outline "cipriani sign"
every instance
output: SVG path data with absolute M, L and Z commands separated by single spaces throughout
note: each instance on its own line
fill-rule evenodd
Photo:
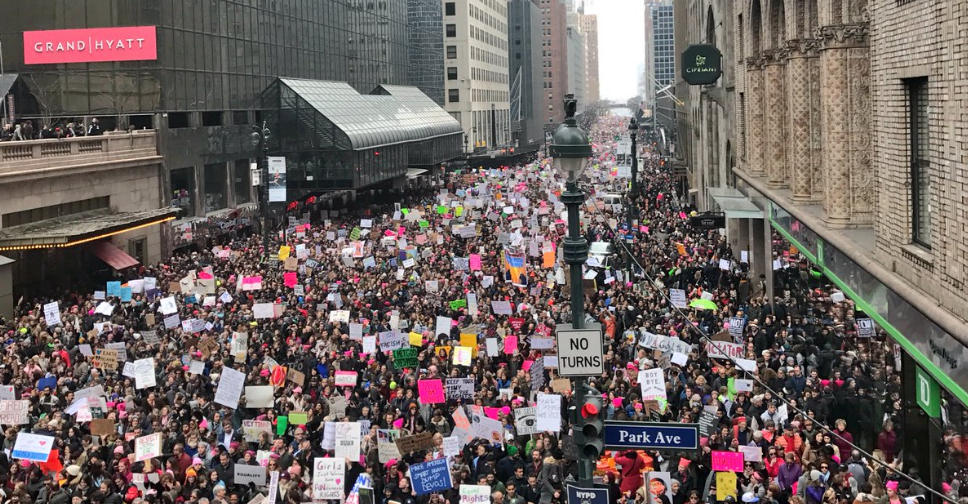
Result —
M 151 60 L 157 60 L 157 35 L 155 26 L 57 30 L 24 32 L 24 61 L 27 65 Z

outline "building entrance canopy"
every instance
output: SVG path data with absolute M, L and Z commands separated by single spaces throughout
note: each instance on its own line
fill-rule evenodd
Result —
M 763 212 L 757 207 L 744 195 L 739 191 L 733 188 L 718 188 L 712 187 L 707 190 L 725 214 L 727 218 L 743 218 L 760 219 L 764 217 Z
M 122 233 L 175 219 L 176 210 L 168 208 L 162 208 L 135 212 L 119 212 L 115 213 L 100 211 L 88 212 L 11 227 L 0 230 L 0 251 L 32 250 L 36 249 L 69 247 L 95 241 Z

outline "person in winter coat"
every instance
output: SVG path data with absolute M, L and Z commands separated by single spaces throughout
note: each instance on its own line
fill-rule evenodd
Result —
M 554 457 L 546 457 L 542 468 L 542 472 L 539 478 L 542 490 L 541 491 L 540 504 L 549 504 L 553 502 L 563 502 L 566 498 L 564 487 L 564 476 L 559 458 L 564 458 L 556 455 L 562 455 L 559 450 Z
M 792 487 L 797 481 L 803 473 L 800 464 L 796 462 L 796 456 L 792 453 L 787 453 L 785 457 L 786 462 L 779 467 L 777 477 L 777 481 L 782 491 L 788 491 L 792 490 Z
M 644 485 L 644 481 L 642 476 L 642 472 L 645 467 L 644 461 L 633 449 L 623 453 L 616 453 L 614 458 L 616 463 L 622 466 L 621 473 L 620 489 L 623 493 L 628 492 L 633 493 Z

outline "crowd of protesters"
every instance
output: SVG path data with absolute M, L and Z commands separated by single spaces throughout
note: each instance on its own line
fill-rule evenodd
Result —
M 93 118 L 86 128 L 83 123 L 73 121 L 59 122 L 40 128 L 35 128 L 34 121 L 28 119 L 18 123 L 5 123 L 0 130 L 0 141 L 22 141 L 42 139 L 59 139 L 102 135 L 104 131 L 97 118 Z
M 0 381 L 29 403 L 29 422 L 4 426 L 4 454 L 0 454 L 0 501 L 16 503 L 247 503 L 267 493 L 268 485 L 235 483 L 235 465 L 262 465 L 280 477 L 272 502 L 312 502 L 313 460 L 334 455 L 323 448 L 328 424 L 345 421 L 369 421 L 359 459 L 347 459 L 343 496 L 361 502 L 355 483 L 365 474 L 372 483 L 372 504 L 458 504 L 460 485 L 489 485 L 492 503 L 547 504 L 566 502 L 565 487 L 578 477 L 567 409 L 575 399 L 563 390 L 561 430 L 518 435 L 514 410 L 533 404 L 535 392 L 553 393 L 554 368 L 545 369 L 543 384 L 534 390 L 530 365 L 555 351 L 531 349 L 531 341 L 572 318 L 562 259 L 549 268 L 528 242 L 561 244 L 560 180 L 545 158 L 532 163 L 495 170 L 472 170 L 450 177 L 446 187 L 406 195 L 401 201 L 312 216 L 308 226 L 275 238 L 266 252 L 257 236 L 145 266 L 128 280 L 154 278 L 160 293 L 134 292 L 130 302 L 89 292 L 66 292 L 55 299 L 20 301 L 16 318 L 6 321 Z M 643 151 L 642 195 L 635 200 L 631 248 L 634 266 L 619 253 L 603 280 L 585 287 L 585 316 L 603 326 L 605 373 L 590 383 L 608 397 L 608 419 L 697 423 L 705 410 L 716 416 L 698 452 L 617 451 L 600 460 L 595 474 L 609 487 L 611 504 L 681 504 L 717 501 L 711 453 L 759 446 L 762 461 L 747 461 L 728 500 L 785 504 L 902 503 L 926 494 L 916 467 L 902 467 L 901 384 L 889 339 L 856 337 L 854 305 L 841 299 L 778 237 L 774 245 L 783 265 L 771 278 L 751 278 L 749 267 L 718 231 L 690 228 L 673 179 L 653 152 Z M 461 452 L 449 457 L 453 488 L 417 496 L 407 470 L 413 465 L 443 457 L 443 439 L 454 435 L 456 410 L 492 414 L 505 428 L 503 439 L 463 439 Z M 603 116 L 592 133 L 597 153 L 583 186 L 590 196 L 621 188 L 628 180 L 614 176 L 613 136 L 624 129 L 621 119 Z M 744 318 L 744 357 L 757 363 L 753 389 L 737 392 L 735 382 L 753 377 L 729 359 L 710 359 L 706 337 L 723 333 L 730 317 Z M 127 362 L 153 357 L 157 386 L 144 388 L 118 370 L 96 368 L 85 350 L 123 341 Z M 417 367 L 396 367 L 392 352 L 364 352 L 362 340 L 351 336 L 350 325 L 360 324 L 366 337 L 395 330 L 419 335 Z M 273 408 L 249 408 L 244 394 L 235 409 L 215 401 L 215 392 L 228 368 L 245 373 L 245 386 L 274 385 Z M 419 399 L 418 379 L 474 377 L 475 398 L 428 405 Z M 433 434 L 435 445 L 385 460 L 379 447 L 380 430 Z M 584 210 L 584 233 L 593 241 L 611 241 L 626 209 L 590 206 Z M 92 421 L 77 416 L 75 392 L 101 386 L 106 410 L 95 413 L 113 421 L 113 431 L 92 435 Z M 19 432 L 54 436 L 56 455 L 45 463 L 33 463 L 11 456 Z M 954 501 L 968 493 L 964 454 L 954 447 L 942 490 Z M 663 368 L 667 394 L 659 409 L 642 400 L 638 372 Z M 638 344 L 647 333 L 673 337 L 692 346 L 683 363 Z M 526 277 L 509 281 L 501 254 L 506 246 L 521 246 L 528 264 Z M 478 334 L 479 355 L 468 365 L 454 364 L 449 354 L 469 330 Z M 175 296 L 179 321 L 201 320 L 203 327 L 164 327 L 159 309 L 166 296 Z M 162 455 L 136 462 L 135 438 L 162 433 Z M 718 309 L 674 308 L 666 297 L 670 288 L 683 289 L 690 300 L 708 298 Z M 211 296 L 180 291 L 181 280 L 210 275 L 217 285 Z M 670 472 L 671 499 L 646 483 L 644 472 Z M 272 430 L 251 441 L 243 431 L 243 420 L 271 421 Z M 266 258 L 282 245 L 291 245 L 298 267 Z M 59 301 L 60 324 L 48 327 L 43 306 L 53 300 Z M 240 331 L 250 335 L 245 355 L 233 355 L 230 340 Z M 356 386 L 335 387 L 335 371 L 356 371 Z M 480 253 L 480 269 L 458 267 L 453 259 Z M 274 303 L 273 318 L 256 318 L 256 303 Z M 491 301 L 510 301 L 513 315 L 495 314 Z M 451 331 L 434 334 L 439 315 L 453 319 Z M 241 278 L 263 277 L 259 290 L 241 289 Z M 304 425 L 281 421 L 292 412 L 308 412 Z M 962 429 L 946 433 L 945 442 L 960 448 Z M 476 224 L 474 236 L 461 237 L 454 228 Z M 361 241 L 365 260 L 344 250 Z M 486 351 L 486 340 L 499 339 L 501 352 Z M 776 299 L 766 299 L 766 281 L 774 281 Z M 349 310 L 347 321 L 333 320 L 335 310 Z M 462 302 L 470 294 L 476 295 L 476 310 Z M 346 398 L 345 409 L 333 407 L 337 396 Z M 286 283 L 294 271 L 299 285 Z M 110 316 L 97 309 L 108 302 Z

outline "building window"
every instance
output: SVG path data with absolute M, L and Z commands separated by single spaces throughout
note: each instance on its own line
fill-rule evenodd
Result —
M 234 174 L 233 174 L 235 189 L 235 205 L 251 202 L 251 175 L 250 170 L 251 168 L 249 159 L 241 159 L 234 162 Z
M 205 213 L 222 209 L 227 207 L 227 173 L 225 163 L 205 164 L 204 171 Z
M 128 252 L 133 258 L 137 259 L 140 263 L 145 264 L 147 257 L 147 237 L 138 237 L 140 238 L 129 239 L 128 248 Z
M 447 70 L 447 74 L 448 80 L 457 80 L 458 78 L 458 71 L 457 67 L 448 67 Z
M 171 207 L 181 208 L 185 213 L 179 217 L 193 217 L 196 215 L 194 202 L 195 188 L 195 175 L 193 167 L 188 167 L 170 170 L 170 185 L 172 189 L 172 193 Z
M 448 101 L 451 103 L 458 103 L 460 100 L 460 96 L 459 89 L 452 89 L 448 90 Z
M 457 47 L 455 46 L 447 46 L 446 50 L 446 54 L 448 59 L 456 59 L 457 57 Z
M 445 15 L 450 16 L 452 16 L 456 15 L 456 4 L 453 2 L 446 2 L 445 5 Z
M 456 37 L 456 25 L 454 24 L 447 24 L 446 27 L 446 36 L 449 37 Z
M 912 237 L 914 242 L 926 247 L 931 248 L 931 230 L 932 218 L 929 147 L 928 100 L 928 82 L 927 77 L 905 80 L 908 99 L 908 124 L 910 144 L 910 156 L 912 216 Z

